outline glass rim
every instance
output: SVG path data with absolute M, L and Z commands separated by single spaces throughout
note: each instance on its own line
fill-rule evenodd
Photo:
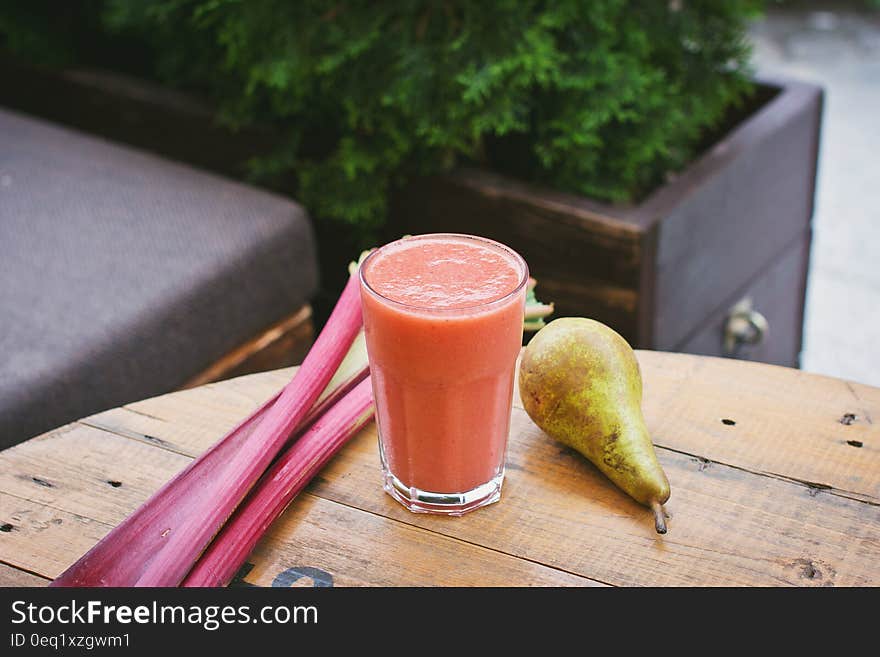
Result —
M 471 234 L 443 232 L 444 233 L 428 233 L 406 236 L 385 244 L 372 250 L 358 266 L 358 275 L 362 288 L 368 291 L 371 295 L 385 303 L 411 312 L 449 315 L 464 314 L 501 305 L 518 295 L 528 283 L 530 276 L 529 268 L 524 258 L 512 248 L 504 244 L 491 239 Z M 371 260 L 386 249 L 406 241 L 417 240 L 437 239 L 438 238 L 448 238 L 481 243 L 496 250 L 503 251 L 519 264 L 521 269 L 521 279 L 517 284 L 514 289 L 496 298 L 471 305 L 448 308 L 442 307 L 431 307 L 406 303 L 394 300 L 382 294 L 372 287 L 366 279 L 366 269 Z

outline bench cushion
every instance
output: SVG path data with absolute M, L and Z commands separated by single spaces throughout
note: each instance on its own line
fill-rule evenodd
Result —
M 221 356 L 310 300 L 317 287 L 317 267 L 313 231 L 304 209 L 285 198 L 132 149 L 0 109 L 0 449 L 83 416 L 174 389 Z

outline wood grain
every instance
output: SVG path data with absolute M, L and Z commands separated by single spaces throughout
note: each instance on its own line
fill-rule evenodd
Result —
M 644 411 L 672 486 L 670 532 L 663 538 L 654 533 L 648 511 L 629 499 L 578 454 L 553 442 L 532 423 L 515 398 L 506 479 L 501 502 L 457 519 L 408 513 L 381 490 L 375 428 L 372 424 L 343 449 L 291 506 L 255 550 L 240 583 L 267 586 L 310 585 L 330 580 L 335 586 L 579 586 L 601 584 L 624 586 L 874 586 L 880 584 L 880 441 L 875 418 L 880 417 L 880 393 L 878 389 L 780 367 L 677 354 L 637 352 L 645 382 Z M 0 453 L 0 524 L 12 526 L 0 534 L 0 564 L 47 578 L 56 576 L 185 464 L 285 384 L 295 370 L 289 369 L 244 377 L 151 399 L 93 416 Z
M 305 495 L 278 521 L 257 547 L 250 560 L 257 565 L 245 580 L 266 587 L 293 565 L 313 567 L 332 575 L 335 586 L 600 586 L 599 582 L 433 532 L 426 532 L 405 522 L 389 522 L 387 518 L 311 495 Z
M 40 503 L 4 493 L 0 493 L 0 522 L 12 527 L 10 531 L 2 533 L 0 540 L 0 561 L 18 569 L 31 572 L 50 579 L 55 578 L 110 531 L 112 525 L 100 523 L 89 517 L 63 511 Z
M 50 581 L 49 579 L 0 563 L 0 587 L 45 587 Z
M 133 403 L 85 418 L 80 423 L 110 431 L 189 456 L 196 456 L 213 444 L 286 384 L 294 374 L 295 367 L 240 377 L 217 384 L 211 384 Z
M 880 389 L 773 365 L 668 353 L 639 352 L 644 381 L 643 408 L 656 444 L 755 473 L 774 475 L 878 504 L 880 501 Z

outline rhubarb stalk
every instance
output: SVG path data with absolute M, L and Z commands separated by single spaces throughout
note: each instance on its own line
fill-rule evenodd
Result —
M 182 584 L 187 587 L 225 586 L 229 583 L 265 532 L 324 465 L 338 452 L 341 447 L 373 418 L 373 408 L 370 378 L 365 378 L 350 392 L 325 412 L 301 435 L 300 435 L 260 480 L 198 561 Z
M 244 497 L 280 451 L 290 435 L 317 416 L 310 411 L 322 395 L 362 327 L 362 321 L 357 276 L 351 276 L 327 323 L 292 380 L 275 399 L 269 401 L 163 487 L 53 582 L 51 586 L 177 586 Z

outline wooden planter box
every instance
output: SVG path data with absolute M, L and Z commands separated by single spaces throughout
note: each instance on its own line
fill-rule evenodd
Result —
M 733 356 L 789 366 L 799 365 L 823 94 L 821 88 L 787 79 L 761 80 L 764 102 L 675 178 L 638 204 L 619 207 L 538 187 L 490 171 L 466 169 L 409 184 L 394 200 L 391 234 L 444 231 L 473 233 L 502 241 L 523 254 L 539 284 L 539 299 L 556 302 L 556 316 L 588 316 L 610 325 L 638 348 Z M 732 309 L 743 299 L 764 316 L 769 327 L 759 342 L 724 350 L 724 332 Z

